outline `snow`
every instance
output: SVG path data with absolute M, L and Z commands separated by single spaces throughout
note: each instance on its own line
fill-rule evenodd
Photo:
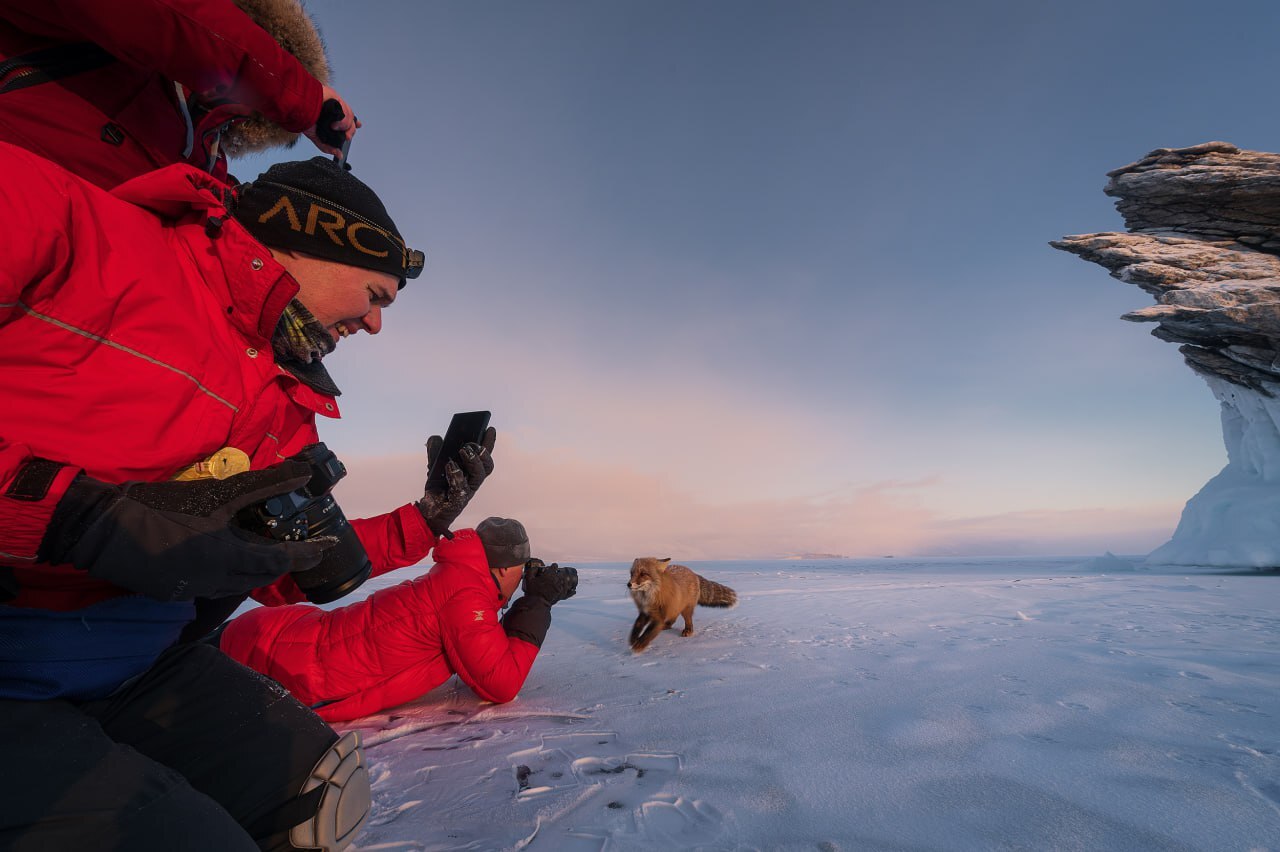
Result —
M 1225 567 L 1280 567 L 1280 399 L 1267 395 L 1280 389 L 1271 385 L 1266 394 L 1207 375 L 1205 379 L 1221 406 L 1223 437 L 1228 456 L 1228 465 L 1189 500 L 1171 540 L 1150 554 L 1149 564 L 1191 565 Z
M 635 615 L 622 564 L 580 566 L 579 594 L 555 607 L 551 632 L 521 694 L 509 705 L 486 705 L 455 678 L 416 702 L 345 726 L 361 730 L 373 781 L 374 809 L 356 847 L 365 850 L 483 849 L 576 850 L 720 849 L 823 850 L 1050 848 L 1059 849 L 1280 849 L 1280 577 L 1266 572 L 1190 572 L 1108 554 L 1094 559 L 908 560 L 900 559 L 690 563 L 691 569 L 738 590 L 741 604 L 730 610 L 697 608 L 694 637 L 669 629 L 642 655 L 630 653 L 625 640 Z M 364 592 L 403 579 L 408 570 L 367 583 Z

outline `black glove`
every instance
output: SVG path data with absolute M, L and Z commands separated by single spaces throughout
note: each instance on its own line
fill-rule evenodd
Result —
M 546 566 L 539 560 L 533 559 L 526 563 L 522 584 L 523 595 L 544 599 L 549 606 L 573 596 L 576 592 L 578 577 L 576 569 L 568 566 L 562 567 L 555 563 Z
M 550 609 L 556 603 L 576 594 L 577 578 L 576 568 L 562 567 L 555 563 L 548 566 L 537 558 L 526 561 L 522 584 L 523 594 L 511 607 L 503 619 L 502 624 L 507 635 L 524 640 L 540 648 L 550 625 Z
M 496 431 L 492 426 L 485 431 L 480 444 L 470 443 L 463 446 L 455 460 L 449 460 L 445 465 L 446 490 L 426 488 L 423 496 L 416 504 L 434 535 L 448 535 L 449 528 L 465 508 L 474 494 L 494 468 L 492 453 L 496 440 Z M 442 437 L 433 435 L 427 440 L 428 470 L 443 446 Z
M 234 596 L 270 584 L 287 572 L 306 570 L 317 565 L 333 541 L 324 537 L 300 542 L 279 542 L 236 525 L 235 516 L 241 509 L 304 486 L 312 476 L 308 464 L 287 460 L 269 469 L 245 472 L 220 481 L 216 479 L 113 485 L 80 474 L 56 506 L 37 555 L 42 562 L 67 563 L 116 585 L 164 601 Z
M 315 135 L 324 144 L 334 148 L 341 148 L 346 139 L 345 134 L 332 128 L 332 124 L 345 118 L 345 113 L 340 102 L 332 98 L 324 101 L 315 125 Z

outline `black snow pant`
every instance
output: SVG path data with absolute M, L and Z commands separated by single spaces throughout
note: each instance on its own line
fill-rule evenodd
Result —
M 5 759 L 0 770 L 0 850 L 130 850 L 178 852 L 248 852 L 289 849 L 288 829 L 316 814 L 316 802 L 299 795 L 311 770 L 338 738 L 332 728 L 273 681 L 238 664 L 209 644 L 191 643 L 169 648 L 147 672 L 109 698 L 85 702 L 0 700 L 0 741 Z

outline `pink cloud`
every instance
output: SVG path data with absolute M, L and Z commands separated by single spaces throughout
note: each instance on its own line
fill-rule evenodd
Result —
M 528 453 L 507 436 L 500 446 L 499 468 L 458 523 L 470 527 L 489 514 L 519 518 L 529 529 L 535 552 L 550 561 L 627 561 L 639 555 L 671 556 L 681 559 L 775 558 L 809 552 L 836 553 L 853 557 L 891 555 L 1096 555 L 1103 552 L 1144 553 L 1164 542 L 1172 532 L 1181 506 L 1176 504 L 1122 508 L 1085 507 L 1065 510 L 1024 510 L 970 517 L 949 516 L 928 505 L 931 491 L 941 486 L 937 478 L 883 482 L 816 495 L 775 499 L 744 491 L 739 499 L 707 500 L 663 475 L 625 464 L 584 460 L 566 451 Z M 364 516 L 390 510 L 420 495 L 425 460 L 421 455 L 347 459 L 350 476 L 338 486 L 337 497 L 349 516 Z

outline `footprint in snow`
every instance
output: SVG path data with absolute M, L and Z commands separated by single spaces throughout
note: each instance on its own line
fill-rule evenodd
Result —
M 516 805 L 536 808 L 536 829 L 519 847 L 530 851 L 600 849 L 616 844 L 646 848 L 651 845 L 685 848 L 726 839 L 725 817 L 709 802 L 670 794 L 668 790 L 683 768 L 683 758 L 679 754 L 630 751 L 614 731 L 590 731 L 543 736 L 541 746 L 509 754 Z

